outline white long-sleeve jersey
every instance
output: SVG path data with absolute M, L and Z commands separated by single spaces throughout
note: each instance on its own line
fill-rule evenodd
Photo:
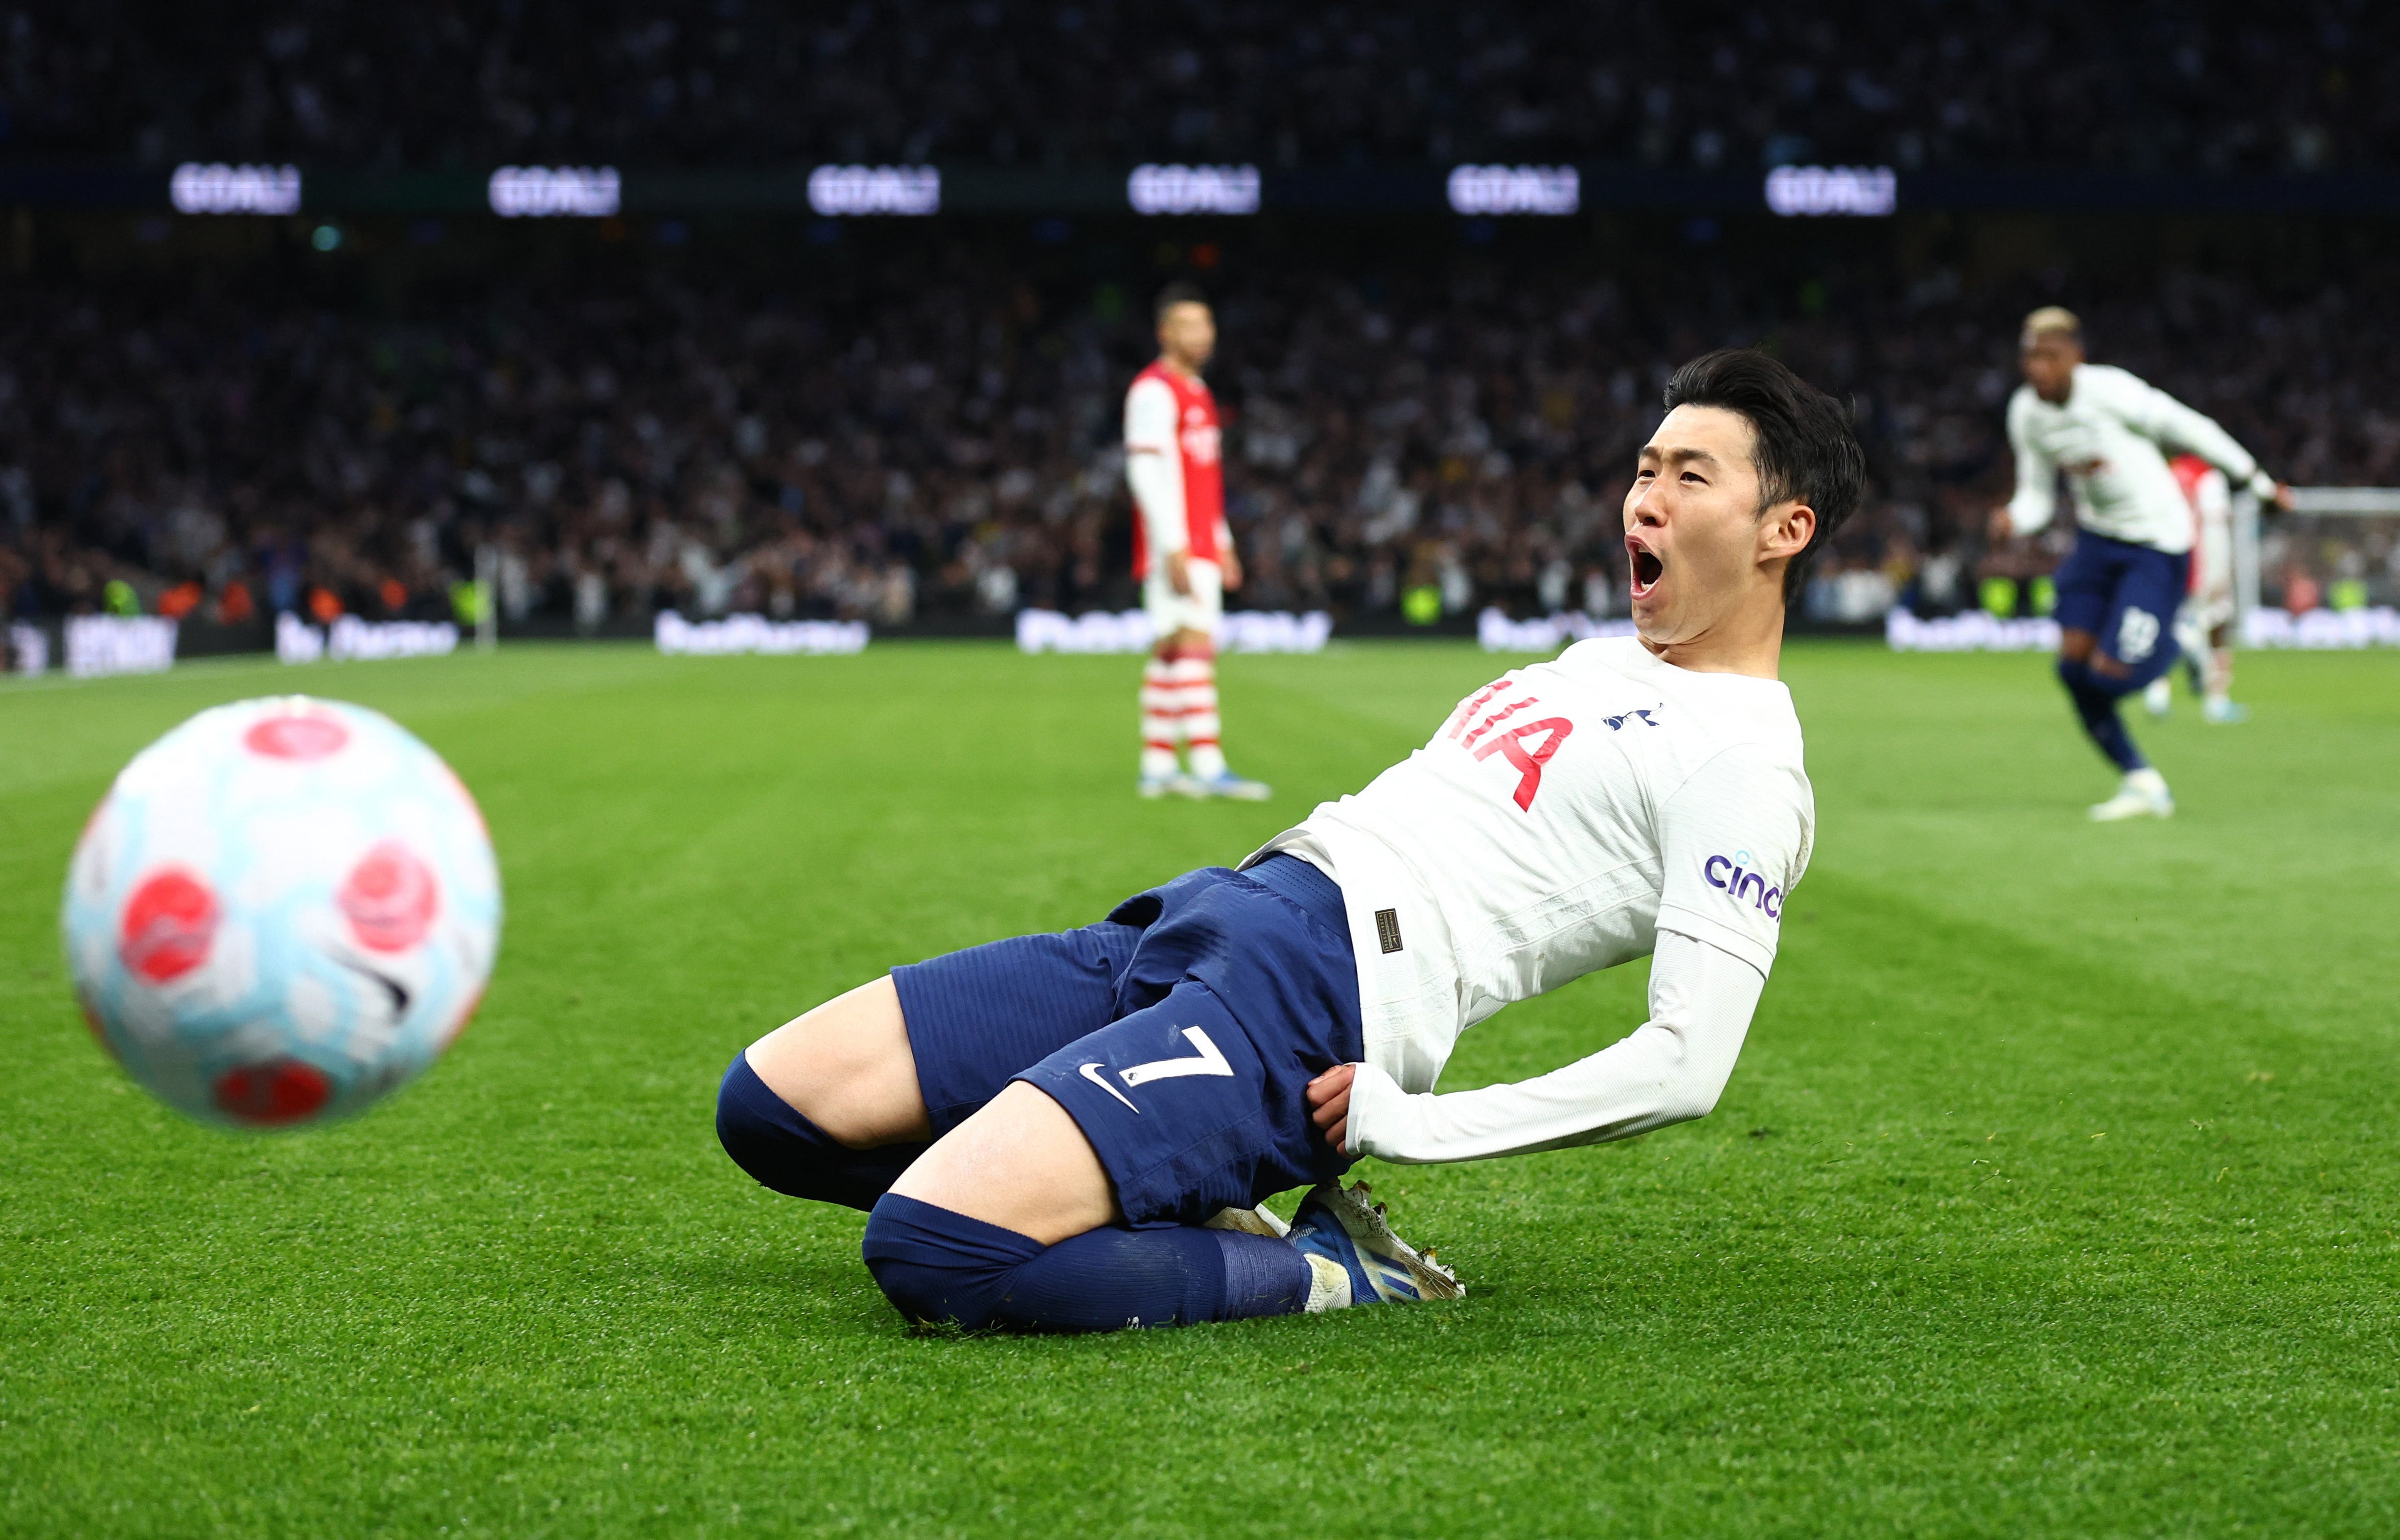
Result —
M 1325 868 L 1342 887 L 1357 965 L 1366 1051 L 1351 1094 L 1349 1149 L 1403 1162 L 1472 1159 L 1621 1137 L 1705 1113 L 1724 1085 L 1773 961 L 1785 898 L 1805 869 L 1813 839 L 1813 797 L 1804 770 L 1801 729 L 1785 687 L 1773 680 L 1677 669 L 1625 637 L 1579 643 L 1553 661 L 1512 672 L 1464 702 L 1427 744 L 1357 794 L 1325 805 L 1249 858 L 1288 851 Z M 1655 950 L 1650 1022 L 1623 1041 L 1544 1077 L 1452 1096 L 1433 1092 L 1460 1033 L 1509 1003 Z
M 2066 402 L 2044 402 L 2029 384 L 2019 387 L 2008 404 L 2007 428 L 2015 461 L 2015 491 L 2008 508 L 2016 534 L 2028 534 L 2045 527 L 2054 516 L 2056 474 L 2066 471 L 2080 525 L 2099 534 L 2172 553 L 2189 552 L 2194 540 L 2190 507 L 2167 463 L 2167 453 L 2181 449 L 2202 457 L 2234 482 L 2268 497 L 2275 486 L 2252 456 L 2215 421 L 2119 367 L 2086 363 L 2076 366 Z
M 1531 1080 L 1448 1094 L 1407 1094 L 1383 1069 L 1362 1064 L 1354 1080 L 1346 1141 L 1348 1150 L 1398 1163 L 1447 1162 L 1534 1152 L 1626 1138 L 1706 1115 L 1713 1109 L 1735 1066 L 1766 979 L 1754 966 L 1711 943 L 1680 934 L 1668 920 L 1658 928 L 1649 983 L 1649 1017 L 1635 1032 L 1596 1054 Z

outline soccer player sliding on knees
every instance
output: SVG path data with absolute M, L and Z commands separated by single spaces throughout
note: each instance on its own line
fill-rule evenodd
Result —
M 1365 1192 L 1338 1179 L 1359 1155 L 1419 1163 L 1483 1159 L 1620 1138 L 1707 1114 L 1727 1082 L 1774 959 L 1780 916 L 1808 861 L 1814 817 L 1799 722 L 1777 674 L 1786 606 L 1805 563 L 1857 505 L 1863 461 L 1843 408 L 1761 353 L 1724 350 L 1677 371 L 1623 509 L 1637 638 L 1587 641 L 1472 692 L 1407 759 L 1228 868 L 1187 872 L 1080 930 L 999 941 L 895 970 L 785 1024 L 736 1056 L 720 1089 L 716 1128 L 732 1159 L 777 1192 L 867 1209 L 864 1261 L 889 1299 L 911 1320 L 1016 1329 L 1099 1330 L 1330 1310 L 1459 1295 L 1452 1274 L 1397 1237 Z M 1440 1095 L 1434 1088 L 1459 1034 L 1506 1006 L 1589 972 L 1653 954 L 1648 1022 L 1592 1056 L 1525 1082 Z M 1310 1183 L 1288 1233 L 1258 1203 Z

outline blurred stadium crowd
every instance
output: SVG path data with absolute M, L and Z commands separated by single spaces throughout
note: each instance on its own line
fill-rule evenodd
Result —
M 462 0 L 429 11 L 317 1 L 264 7 L 94 3 L 0 10 L 0 164 L 233 157 L 422 169 L 513 160 L 719 166 L 885 159 L 1084 166 L 1152 157 L 1302 165 L 1569 158 L 1706 170 L 1816 158 L 1923 166 L 2304 173 L 2400 167 L 2400 9 L 2348 0 L 2283 6 L 1874 0 L 1807 7 L 1396 4 L 1294 12 L 1255 3 L 583 6 L 554 0 Z M 1122 390 L 1150 353 L 1145 292 L 1129 282 L 1039 280 L 956 231 L 928 229 L 911 261 L 806 295 L 673 274 L 333 305 L 255 282 L 168 291 L 26 274 L 0 297 L 0 615 L 146 611 L 240 622 L 277 613 L 446 616 L 486 545 L 506 619 L 591 629 L 638 623 L 661 607 L 907 621 L 1129 604 L 1129 515 L 1114 443 Z M 2096 349 L 2210 412 L 2295 482 L 2400 483 L 2400 265 L 2352 262 L 2338 283 L 2280 286 L 2271 260 L 2176 271 L 2114 296 L 2053 282 L 1975 287 L 1923 260 L 1793 286 L 1668 256 L 1648 279 L 1599 279 L 1594 262 L 1419 261 L 1413 279 L 1260 249 L 1216 270 L 1234 517 L 1258 607 L 1328 607 L 1348 620 L 1480 608 L 1606 610 L 1618 590 L 1615 507 L 1667 367 L 1710 346 L 1762 341 L 1858 405 L 1875 474 L 1870 505 L 1809 590 L 1813 618 L 1865 620 L 1899 599 L 1935 613 L 1970 601 L 1980 579 L 2047 570 L 2039 549 L 1984 550 L 1981 516 L 2009 482 L 2000 431 L 2018 314 L 2055 299 L 2086 311 Z M 2335 552 L 2281 539 L 2268 554 L 2270 595 L 2362 578 L 2389 592 L 2389 542 Z
M 638 623 L 659 609 L 910 620 L 1127 604 L 1129 518 L 1115 441 L 1123 389 L 1149 354 L 1145 296 L 1103 289 L 1066 303 L 957 260 L 880 293 L 777 302 L 657 277 L 638 293 L 506 294 L 400 324 L 305 307 L 108 305 L 87 294 L 16 293 L 0 312 L 0 594 L 20 616 L 111 608 L 239 620 L 281 609 L 410 619 L 448 614 L 478 544 L 496 545 L 504 619 Z M 1519 613 L 1621 607 L 1617 507 L 1669 365 L 1714 344 L 1762 340 L 1859 409 L 1874 476 L 1870 506 L 1810 587 L 1815 619 L 1872 620 L 1898 598 L 1930 613 L 1971 604 L 1979 578 L 2049 569 L 2041 550 L 1983 548 L 1982 515 L 2010 484 L 2001 409 L 2015 382 L 2012 324 L 2035 294 L 1964 298 L 1947 269 L 1900 291 L 1779 320 L 1746 318 L 1735 285 L 1693 279 L 1672 290 L 1490 270 L 1409 287 L 1268 270 L 1221 286 L 1222 352 L 1211 373 L 1227 411 L 1232 519 L 1250 569 L 1252 607 L 1329 607 L 1346 620 L 1395 615 L 1412 589 L 1452 614 L 1496 602 Z M 2213 414 L 2293 481 L 2400 483 L 2400 272 L 2282 304 L 2231 279 L 2175 273 L 2139 296 L 2085 306 L 2095 348 Z M 2313 572 L 2309 550 L 2275 551 L 2268 588 L 2393 573 Z
M 2101 7 L 2070 0 L 1834 0 L 1805 7 L 1734 4 L 1392 3 L 1293 8 L 1254 0 L 982 0 L 784 7 L 734 0 L 692 5 L 463 0 L 430 8 L 284 0 L 263 6 L 98 1 L 0 11 L 0 153 L 177 160 L 275 158 L 406 166 L 598 159 L 647 165 L 950 159 L 1020 165 L 1211 159 L 1284 165 L 1379 160 L 1598 159 L 1710 170 L 1820 159 L 1928 167 L 2033 164 L 2215 172 L 2400 165 L 2400 12 L 2375 0 L 2302 0 L 2277 7 L 2160 0 Z

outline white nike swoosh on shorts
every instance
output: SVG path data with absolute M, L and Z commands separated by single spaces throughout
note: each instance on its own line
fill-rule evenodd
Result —
M 1099 1072 L 1103 1068 L 1098 1062 L 1086 1062 L 1080 1067 L 1079 1074 L 1114 1097 L 1139 1115 L 1140 1111 L 1124 1093 L 1107 1082 Z

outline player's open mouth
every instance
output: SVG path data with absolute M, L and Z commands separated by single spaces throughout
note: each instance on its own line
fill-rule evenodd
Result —
M 1631 590 L 1634 596 L 1643 596 L 1655 587 L 1663 572 L 1663 564 L 1657 556 L 1645 549 L 1634 546 L 1630 551 Z

